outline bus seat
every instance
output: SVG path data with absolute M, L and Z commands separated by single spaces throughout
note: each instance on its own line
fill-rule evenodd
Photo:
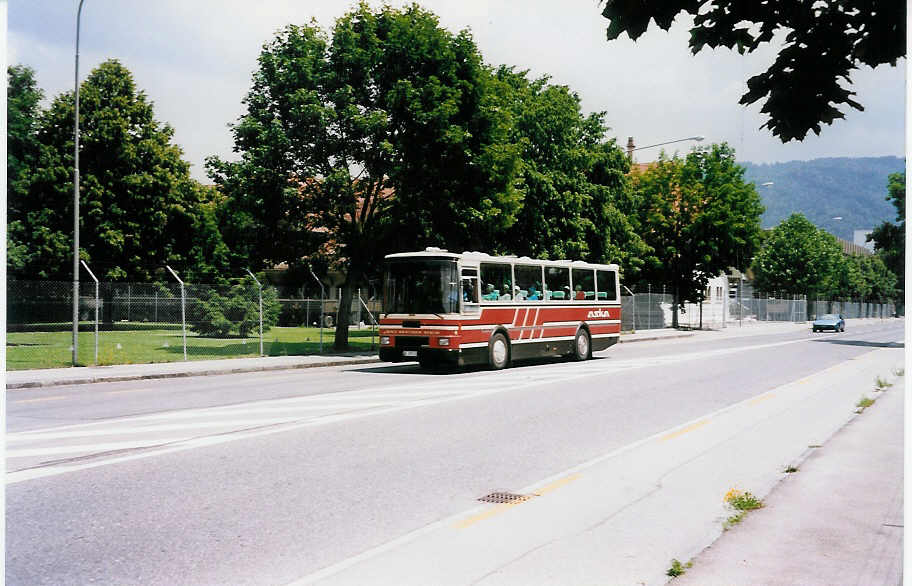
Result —
M 550 299 L 554 299 L 563 300 L 565 296 L 563 291 L 552 291 L 554 292 L 549 292 L 549 297 Z
M 598 299 L 607 299 L 607 292 L 600 292 L 602 291 L 598 292 Z
M 593 291 L 586 291 L 585 294 L 585 299 L 590 300 L 595 298 L 595 292 Z

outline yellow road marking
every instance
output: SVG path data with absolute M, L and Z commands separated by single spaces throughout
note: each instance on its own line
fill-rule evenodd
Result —
M 750 405 L 753 405 L 761 403 L 774 397 L 776 395 L 772 394 L 767 394 L 760 397 L 758 397 L 750 401 Z
M 153 387 L 149 388 L 131 389 L 113 391 L 108 391 L 103 394 L 120 394 L 136 392 L 147 392 L 151 391 L 162 390 L 160 388 Z
M 39 402 L 51 401 L 63 399 L 68 398 L 68 396 L 53 396 L 49 397 L 37 398 L 12 401 L 13 404 L 21 404 Z
M 466 528 L 476 523 L 498 515 L 503 512 L 511 508 L 526 502 L 531 499 L 526 499 L 513 502 L 499 504 L 488 510 L 455 523 L 454 528 L 461 529 Z M 541 496 L 574 481 L 580 477 L 579 473 L 558 480 L 547 485 L 531 493 L 531 496 Z
M 667 434 L 661 438 L 661 441 L 667 441 L 681 436 L 697 429 L 708 424 L 709 420 L 708 419 L 696 423 L 690 426 L 680 430 Z
M 580 478 L 580 474 L 575 474 L 570 476 L 560 479 L 545 486 L 537 490 L 532 494 L 539 496 L 546 494 Z

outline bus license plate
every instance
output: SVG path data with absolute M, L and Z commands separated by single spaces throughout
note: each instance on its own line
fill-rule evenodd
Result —
M 417 357 L 417 350 L 403 350 L 402 354 L 404 358 L 405 357 Z

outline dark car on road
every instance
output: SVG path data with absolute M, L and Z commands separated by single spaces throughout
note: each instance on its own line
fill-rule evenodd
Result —
M 836 332 L 845 331 L 845 322 L 843 316 L 839 314 L 826 314 L 818 317 L 812 324 L 812 330 L 814 333 L 829 330 Z

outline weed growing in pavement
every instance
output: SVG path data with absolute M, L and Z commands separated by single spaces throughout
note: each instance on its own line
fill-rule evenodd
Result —
M 877 376 L 875 380 L 875 390 L 882 391 L 894 385 L 892 383 L 884 379 L 879 376 Z
M 784 468 L 783 472 L 787 474 L 789 474 L 794 473 L 799 471 L 800 470 L 796 467 L 789 465 Z
M 689 560 L 686 564 L 682 564 L 678 559 L 671 559 L 671 567 L 667 570 L 666 575 L 672 577 L 676 577 L 681 575 L 685 573 L 687 569 L 692 568 L 693 562 Z
M 723 522 L 723 529 L 726 531 L 730 529 L 734 526 L 741 522 L 746 514 L 745 510 L 730 516 Z
M 904 368 L 897 368 L 892 371 L 892 372 L 896 377 L 900 377 L 904 376 Z
M 860 413 L 864 411 L 868 407 L 874 404 L 875 400 L 867 397 L 863 396 L 859 401 L 856 406 L 858 408 L 855 413 Z
M 726 493 L 724 500 L 727 506 L 737 512 L 730 516 L 723 524 L 723 528 L 726 530 L 741 522 L 747 511 L 758 509 L 763 507 L 763 502 L 749 492 L 740 490 L 733 488 Z

